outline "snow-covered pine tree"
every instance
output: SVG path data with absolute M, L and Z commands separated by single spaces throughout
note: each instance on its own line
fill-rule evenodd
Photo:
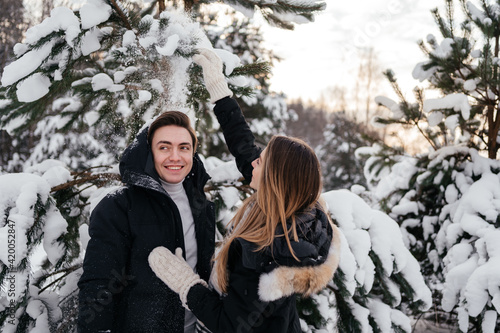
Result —
M 80 250 L 85 247 L 88 240 L 87 225 L 84 220 L 88 212 L 87 206 L 98 200 L 99 191 L 89 188 L 106 180 L 118 178 L 116 174 L 102 174 L 98 177 L 88 174 L 72 175 L 62 162 L 54 160 L 47 160 L 39 164 L 28 168 L 22 173 L 5 174 L 0 176 L 0 183 L 2 190 L 0 198 L 1 206 L 2 225 L 0 232 L 2 258 L 0 277 L 2 292 L 0 299 L 0 320 L 3 332 L 28 332 L 34 329 L 43 332 L 69 332 L 77 312 L 75 301 L 77 294 L 76 284 L 80 274 L 81 261 Z
M 329 307 L 336 310 L 323 311 L 323 315 L 330 314 L 326 327 L 329 332 L 335 331 L 333 322 L 338 321 L 337 332 L 413 332 L 409 314 L 413 312 L 419 313 L 428 310 L 432 303 L 431 292 L 425 283 L 417 261 L 405 246 L 401 232 L 396 222 L 383 212 L 372 208 L 359 196 L 349 190 L 333 190 L 322 195 L 332 216 L 342 232 L 343 243 L 339 267 L 328 290 L 321 295 L 314 297 L 323 309 Z M 359 187 L 360 195 L 363 190 Z
M 251 20 L 235 12 L 230 8 L 225 8 L 226 12 L 219 10 L 212 10 L 197 18 L 206 32 L 209 39 L 216 48 L 220 48 L 238 56 L 242 64 L 246 66 L 248 73 L 245 77 L 229 78 L 229 84 L 243 85 L 250 90 L 251 94 L 235 96 L 259 143 L 265 145 L 273 134 L 282 133 L 286 127 L 286 121 L 289 117 L 284 95 L 271 92 L 269 86 L 269 68 L 262 69 L 262 65 L 271 66 L 280 59 L 273 52 L 263 47 L 263 37 L 259 27 L 254 24 Z M 222 135 L 218 129 L 217 123 L 209 107 L 202 109 L 204 117 L 198 117 L 198 127 L 204 130 L 200 134 L 203 145 L 203 153 L 208 156 L 226 157 L 229 153 L 225 147 Z M 229 26 L 220 26 L 221 17 L 230 18 Z
M 42 28 L 31 29 L 27 33 L 26 43 L 16 45 L 18 60 L 6 67 L 1 81 L 11 104 L 3 106 L 3 126 L 20 138 L 21 131 L 42 121 L 46 122 L 35 135 L 50 136 L 59 131 L 89 134 L 87 129 L 94 129 L 93 137 L 113 148 L 110 157 L 115 158 L 147 119 L 167 108 L 179 108 L 196 105 L 196 97 L 203 97 L 201 86 L 191 82 L 197 77 L 195 69 L 190 66 L 191 75 L 183 75 L 191 64 L 188 59 L 194 52 L 195 45 L 207 44 L 205 37 L 196 31 L 197 26 L 193 21 L 188 28 L 187 22 L 176 22 L 167 11 L 158 20 L 149 15 L 141 18 L 137 8 L 133 11 L 113 1 L 108 4 L 97 0 L 83 5 L 78 17 L 66 8 L 56 8 L 51 16 L 41 24 Z M 219 51 L 226 62 L 226 72 L 230 74 L 239 61 L 226 52 Z M 55 151 L 54 146 L 64 149 L 53 140 L 52 151 L 43 151 L 30 158 L 35 160 L 38 155 L 49 157 L 74 154 Z M 236 93 L 246 95 L 250 94 L 250 88 L 233 85 Z M 254 73 L 267 69 L 265 63 L 257 63 L 251 68 Z M 102 156 L 103 151 L 89 151 L 93 156 Z M 243 66 L 234 77 L 246 73 Z M 187 86 L 191 87 L 190 98 L 186 98 Z M 179 24 L 187 29 L 183 31 L 175 31 Z M 76 142 L 84 143 L 89 140 L 79 138 Z M 101 16 L 95 15 L 93 11 L 101 10 Z M 78 149 L 76 154 L 82 154 L 82 149 Z M 96 146 L 90 141 L 88 147 Z M 68 20 L 58 26 L 63 19 Z M 83 156 L 87 161 L 91 156 Z
M 0 323 L 4 332 L 28 332 L 33 330 L 67 332 L 74 331 L 76 284 L 82 251 L 86 246 L 86 222 L 90 210 L 117 177 L 116 168 L 107 172 L 99 166 L 115 164 L 119 154 L 143 124 L 161 111 L 171 107 L 183 110 L 195 118 L 207 95 L 200 83 L 201 71 L 191 64 L 190 57 L 198 46 L 212 47 L 200 26 L 174 7 L 153 16 L 155 5 L 164 10 L 165 1 L 155 1 L 146 9 L 134 2 L 125 4 L 114 0 L 90 0 L 77 11 L 61 8 L 54 9 L 45 21 L 27 31 L 25 41 L 14 48 L 16 59 L 4 69 L 0 91 L 2 96 L 0 125 L 15 137 L 13 144 L 19 147 L 24 140 L 33 142 L 33 148 L 23 154 L 16 154 L 2 169 L 2 174 L 20 167 L 24 174 L 4 174 L 1 181 L 14 189 L 22 183 L 17 178 L 27 179 L 31 197 L 24 199 L 22 191 L 9 191 L 0 197 L 3 209 L 0 224 L 0 235 L 7 240 L 12 227 L 22 246 L 15 262 L 2 257 L 0 282 L 3 290 L 10 287 L 8 273 L 21 272 L 15 279 L 14 294 L 11 299 L 2 293 L 0 303 Z M 291 11 L 297 15 L 287 16 L 293 20 L 312 18 L 312 12 L 324 8 L 324 3 L 300 1 L 257 6 L 251 9 L 264 9 L 269 20 L 291 28 L 280 14 Z M 267 64 L 254 62 L 238 67 L 239 61 L 231 52 L 216 49 L 225 64 L 225 71 L 229 78 L 234 77 L 231 87 L 237 96 L 248 96 L 251 89 L 237 85 L 239 76 L 266 72 Z M 41 243 L 45 244 L 42 251 L 36 247 Z M 233 6 L 244 8 L 233 2 Z M 107 188 L 99 191 L 104 184 Z M 58 162 L 46 159 L 55 158 Z
M 415 89 L 416 102 L 412 103 L 405 99 L 392 73 L 388 71 L 387 76 L 401 99 L 398 103 L 382 96 L 376 100 L 393 112 L 393 117 L 375 120 L 382 124 L 400 124 L 416 128 L 428 142 L 430 152 L 417 155 L 399 154 L 388 158 L 388 152 L 380 147 L 372 146 L 372 156 L 365 167 L 372 186 L 372 193 L 380 201 L 381 205 L 400 225 L 409 247 L 422 266 L 425 277 L 433 291 L 435 311 L 428 316 L 443 322 L 447 321 L 463 332 L 496 332 L 500 324 L 500 282 L 499 277 L 500 211 L 500 164 L 498 158 L 500 118 L 498 112 L 500 97 L 499 57 L 500 43 L 500 7 L 496 2 L 482 1 L 477 5 L 470 1 L 461 1 L 465 19 L 459 26 L 455 24 L 454 5 L 452 1 L 445 1 L 446 15 L 442 16 L 437 9 L 432 11 L 443 38 L 439 40 L 430 34 L 420 45 L 429 59 L 416 65 L 413 74 L 414 78 L 427 82 L 430 88 L 442 94 L 439 98 L 426 99 L 422 88 Z
M 363 162 L 361 157 L 355 154 L 356 149 L 363 146 L 369 145 L 374 142 L 380 140 L 377 133 L 366 126 L 352 119 L 344 112 L 336 112 L 331 115 L 327 126 L 324 131 L 324 142 L 315 149 L 322 164 L 323 181 L 325 190 L 349 188 L 353 185 L 359 185 L 366 186 L 363 174 Z
M 262 15 L 267 22 L 274 26 L 285 29 L 293 30 L 295 25 L 314 21 L 314 15 L 326 8 L 326 2 L 319 0 L 288 0 L 266 1 L 262 2 L 241 0 L 223 0 L 224 3 L 232 7 L 236 10 L 251 18 L 257 10 Z M 206 3 L 211 3 L 210 0 L 199 1 L 189 0 L 185 2 L 186 10 L 196 9 L 196 7 Z

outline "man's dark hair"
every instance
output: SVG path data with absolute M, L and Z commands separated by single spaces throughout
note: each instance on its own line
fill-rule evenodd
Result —
M 152 146 L 152 141 L 155 131 L 160 128 L 166 126 L 173 125 L 181 127 L 186 129 L 189 133 L 192 139 L 193 149 L 193 154 L 195 153 L 197 148 L 198 142 L 195 131 L 191 125 L 189 117 L 185 113 L 178 111 L 166 111 L 155 119 L 149 127 L 148 134 L 148 143 Z

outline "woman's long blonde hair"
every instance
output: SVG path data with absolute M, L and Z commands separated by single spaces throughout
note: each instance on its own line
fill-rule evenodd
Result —
M 298 241 L 297 228 L 295 218 L 296 213 L 310 209 L 318 200 L 321 190 L 321 174 L 320 165 L 315 153 L 309 145 L 300 139 L 281 136 L 274 136 L 270 141 L 265 151 L 259 186 L 259 190 L 246 200 L 231 221 L 233 230 L 225 239 L 215 259 L 215 265 L 214 269 L 217 277 L 217 283 L 222 292 L 227 292 L 228 279 L 227 268 L 229 249 L 233 239 L 241 238 L 257 245 L 257 251 L 272 245 L 274 237 L 285 237 L 288 246 L 294 258 L 298 261 L 291 247 L 291 240 Z M 282 226 L 285 234 L 275 235 L 278 224 Z M 287 226 L 287 220 L 291 222 L 290 227 Z

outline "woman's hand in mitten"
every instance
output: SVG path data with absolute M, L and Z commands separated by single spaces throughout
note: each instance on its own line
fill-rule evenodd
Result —
M 182 248 L 176 248 L 176 255 L 172 254 L 166 247 L 157 247 L 149 254 L 148 261 L 150 266 L 158 278 L 160 278 L 170 289 L 179 294 L 183 306 L 187 308 L 187 295 L 190 288 L 196 284 L 200 283 L 207 287 L 206 282 L 200 278 L 198 274 L 194 273 L 192 269 L 182 257 Z
M 214 51 L 204 48 L 198 49 L 199 54 L 193 55 L 193 61 L 197 64 L 202 67 L 205 85 L 210 95 L 210 102 L 213 103 L 225 97 L 232 96 L 232 92 L 229 88 L 222 70 L 223 70 L 223 65 L 222 61 Z

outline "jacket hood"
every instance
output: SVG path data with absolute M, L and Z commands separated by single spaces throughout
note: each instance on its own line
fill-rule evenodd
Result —
M 263 301 L 273 301 L 283 297 L 290 296 L 296 293 L 308 296 L 321 290 L 332 280 L 334 273 L 338 266 L 340 257 L 340 240 L 338 228 L 331 222 L 321 208 L 315 208 L 310 211 L 296 216 L 297 231 L 299 238 L 298 242 L 291 241 L 292 248 L 299 261 L 292 256 L 284 237 L 276 237 L 272 247 L 267 249 L 263 252 L 255 252 L 255 245 L 242 239 L 238 239 L 242 247 L 242 260 L 244 266 L 255 269 L 262 272 L 259 281 L 259 298 Z M 282 226 L 277 226 L 276 235 L 283 234 Z
M 159 183 L 159 177 L 154 167 L 154 162 L 151 150 L 147 142 L 147 136 L 148 126 L 138 133 L 138 134 L 134 140 L 125 150 L 120 161 L 119 168 L 122 179 L 124 183 L 142 186 L 145 187 L 156 187 L 155 183 Z M 149 185 L 147 181 L 152 182 Z
M 337 227 L 333 225 L 333 237 L 326 260 L 322 264 L 314 266 L 293 267 L 285 266 L 280 266 L 268 273 L 261 274 L 259 281 L 259 287 L 258 292 L 260 300 L 268 302 L 276 300 L 280 298 L 290 296 L 297 293 L 305 296 L 309 296 L 320 291 L 327 286 L 332 279 L 340 261 L 340 242 L 339 231 Z
M 279 266 L 313 266 L 321 264 L 325 261 L 328 255 L 332 238 L 332 228 L 327 216 L 322 209 L 314 208 L 309 211 L 302 213 L 296 216 L 296 222 L 298 237 L 298 241 L 291 241 L 291 246 L 295 255 L 300 260 L 298 261 L 294 258 L 289 248 L 284 236 L 279 236 L 284 234 L 283 227 L 279 224 L 276 229 L 276 236 L 271 246 L 262 251 L 256 251 L 256 245 L 241 238 L 236 239 L 241 243 L 242 249 L 242 257 L 243 265 L 248 268 L 260 271 L 268 272 Z M 288 221 L 289 228 L 292 221 Z
M 129 184 L 138 186 L 164 193 L 165 192 L 160 182 L 159 176 L 155 169 L 153 155 L 149 144 L 147 141 L 147 134 L 149 127 L 146 127 L 138 133 L 135 139 L 125 150 L 120 161 L 119 168 L 121 177 L 123 182 Z M 186 178 L 192 178 L 195 186 L 201 192 L 209 177 L 197 153 L 193 156 L 193 166 L 191 171 Z

